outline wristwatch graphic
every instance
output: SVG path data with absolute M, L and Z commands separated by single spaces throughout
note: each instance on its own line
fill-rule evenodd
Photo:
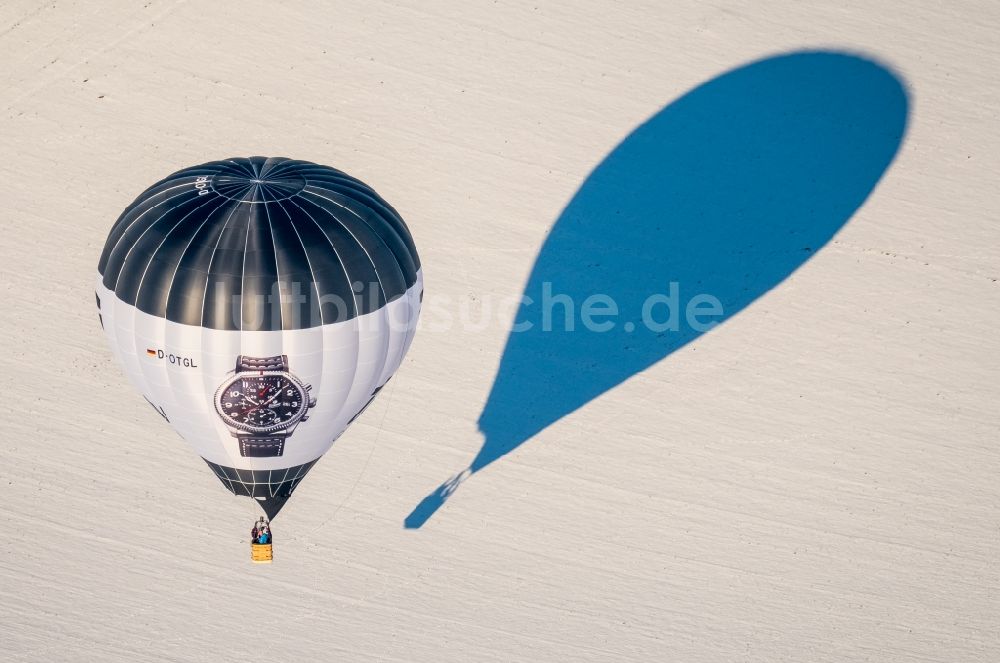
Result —
M 226 379 L 217 390 L 215 396 L 215 408 L 232 435 L 238 440 L 241 457 L 275 457 L 282 456 L 286 440 L 291 436 L 297 425 L 308 418 L 307 410 L 316 405 L 316 400 L 310 396 L 311 387 L 289 371 L 287 356 L 253 357 L 237 356 L 235 375 Z

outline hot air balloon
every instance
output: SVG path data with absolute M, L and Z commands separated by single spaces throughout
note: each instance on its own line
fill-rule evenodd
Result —
M 126 208 L 112 228 L 99 261 L 96 296 L 100 320 L 114 354 L 133 385 L 206 462 L 225 487 L 234 494 L 255 498 L 270 520 L 278 513 L 306 474 L 397 371 L 412 341 L 422 298 L 422 273 L 413 240 L 400 215 L 366 184 L 334 168 L 286 158 L 249 157 L 216 161 L 180 170 L 150 187 Z

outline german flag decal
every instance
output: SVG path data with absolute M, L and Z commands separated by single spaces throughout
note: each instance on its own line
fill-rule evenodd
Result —
M 157 351 L 153 349 L 148 349 L 147 347 L 147 355 L 151 357 L 156 357 L 157 355 Z

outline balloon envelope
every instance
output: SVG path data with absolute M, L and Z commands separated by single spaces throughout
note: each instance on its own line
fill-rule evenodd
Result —
M 284 158 L 251 157 L 223 160 L 183 169 L 148 188 L 124 211 L 111 230 L 99 262 L 96 296 L 100 319 L 114 353 L 134 386 L 204 459 L 231 492 L 254 497 L 273 518 L 303 477 L 396 372 L 413 338 L 422 298 L 422 272 L 412 238 L 400 215 L 367 185 L 333 168 Z

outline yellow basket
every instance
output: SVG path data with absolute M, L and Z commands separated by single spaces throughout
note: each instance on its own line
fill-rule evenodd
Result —
M 273 557 L 272 544 L 259 544 L 251 543 L 251 560 L 255 563 L 272 563 Z

